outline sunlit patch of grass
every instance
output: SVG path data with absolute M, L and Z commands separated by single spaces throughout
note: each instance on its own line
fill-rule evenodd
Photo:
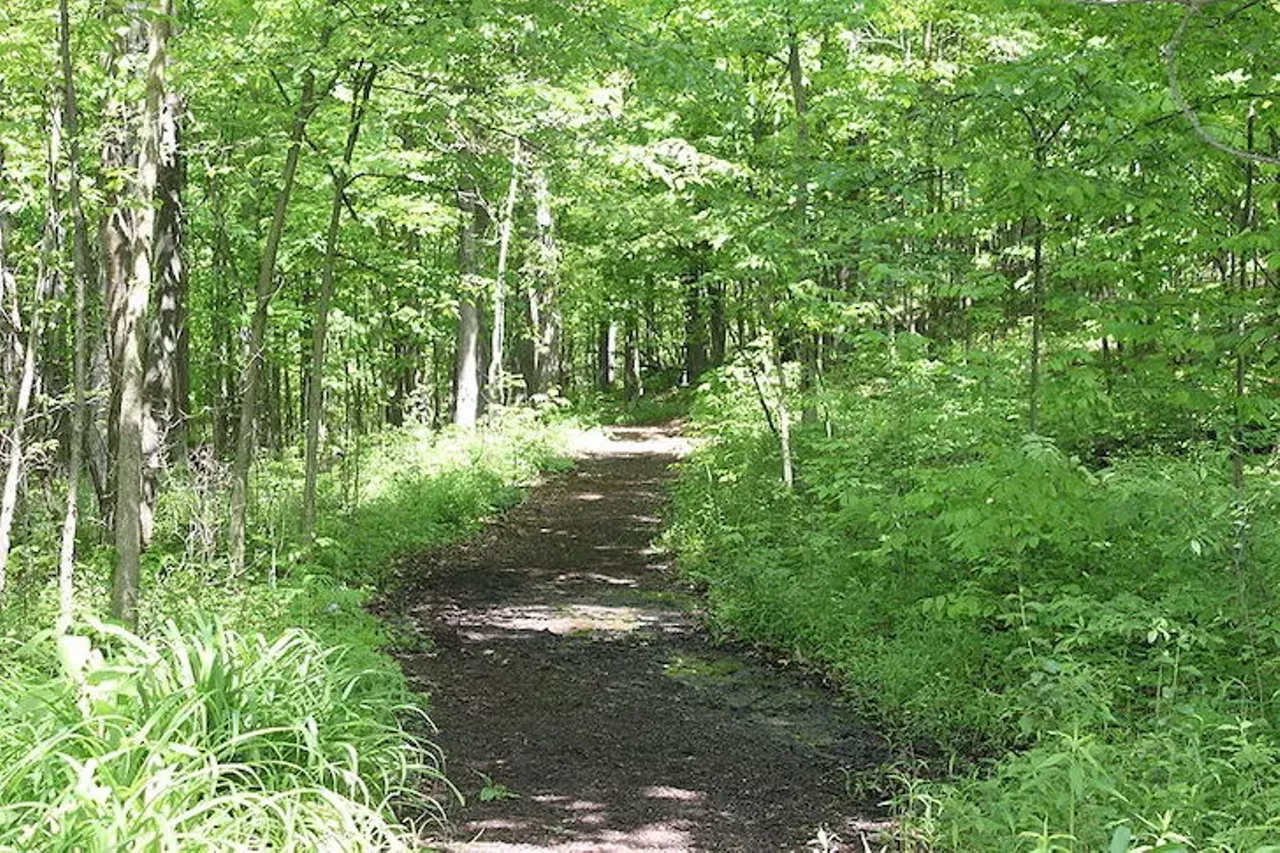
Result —
M 410 718 L 426 719 L 396 676 L 352 662 L 342 649 L 326 648 L 303 630 L 290 630 L 273 639 L 241 635 L 211 621 L 184 632 L 171 622 L 148 641 L 117 627 L 89 622 L 80 634 L 54 640 L 45 634 L 7 653 L 0 680 L 0 834 L 0 848 L 30 850 L 221 849 L 326 850 L 405 850 L 407 836 L 390 812 L 391 802 L 410 803 L 423 814 L 439 813 L 439 804 L 422 792 L 433 784 L 446 790 L 437 749 L 407 729 Z
M 266 462 L 255 468 L 249 566 L 233 574 L 223 554 L 226 520 L 225 491 L 188 473 L 174 472 L 160 501 L 155 539 L 145 558 L 140 635 L 86 620 L 59 647 L 48 633 L 29 640 L 32 626 L 52 625 L 55 548 L 18 577 L 0 611 L 0 851 L 235 850 L 357 851 L 405 849 L 411 836 L 403 820 L 429 820 L 441 813 L 436 797 L 456 796 L 441 772 L 441 757 L 429 739 L 431 726 L 397 664 L 383 651 L 399 637 L 366 608 L 399 559 L 463 536 L 518 497 L 546 468 L 560 466 L 568 429 L 535 414 L 513 411 L 486 429 L 469 434 L 409 428 L 373 438 L 322 475 L 317 545 L 305 548 L 297 528 L 302 471 L 296 455 Z M 83 531 L 77 607 L 82 614 L 103 613 L 112 557 L 87 524 Z M 23 532 L 26 550 L 57 535 L 34 527 Z

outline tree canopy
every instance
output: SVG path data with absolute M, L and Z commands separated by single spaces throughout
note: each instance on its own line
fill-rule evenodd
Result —
M 1273 579 L 1253 520 L 1269 500 L 1277 425 L 1280 282 L 1280 6 L 1274 0 L 774 2 L 759 0 L 447 0 L 426 4 L 387 0 L 105 0 L 6 0 L 0 12 L 0 370 L 4 383 L 4 488 L 0 500 L 0 602 L 58 588 L 61 631 L 72 623 L 79 589 L 110 590 L 110 616 L 133 627 L 172 548 L 159 542 L 193 483 L 214 482 L 200 558 L 235 577 L 275 569 L 280 545 L 264 528 L 294 530 L 298 554 L 314 553 L 335 465 L 359 487 L 361 455 L 391 428 L 483 430 L 517 410 L 632 408 L 680 388 L 703 389 L 708 433 L 753 437 L 739 451 L 766 461 L 753 488 L 832 509 L 871 500 L 855 470 L 879 446 L 901 470 L 880 472 L 874 490 L 901 497 L 924 468 L 956 472 L 999 447 L 1042 448 L 1101 478 L 1123 459 L 1192 461 L 1226 480 L 1216 518 L 1236 518 L 1218 553 L 1239 600 L 1186 620 L 1227 620 L 1254 656 L 1271 655 Z M 952 483 L 876 527 L 889 543 L 934 510 L 956 523 L 945 539 L 964 558 L 949 578 L 942 608 L 1021 594 L 1041 581 L 1018 561 L 1064 532 L 1015 534 L 945 514 L 1006 477 L 1052 507 L 997 454 L 984 480 Z M 865 412 L 902 388 L 917 388 L 937 445 L 874 443 L 864 418 L 914 417 L 911 404 Z M 1271 665 L 1239 676 L 1265 719 L 1276 719 Z M 282 514 L 270 473 L 297 462 L 301 492 Z M 1073 580 L 1040 579 L 1069 598 Z

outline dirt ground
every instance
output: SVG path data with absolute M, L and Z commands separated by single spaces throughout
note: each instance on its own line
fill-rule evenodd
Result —
M 883 758 L 879 741 L 812 678 L 771 665 L 746 650 L 718 647 L 700 626 L 697 599 L 676 580 L 669 559 L 652 544 L 663 526 L 664 488 L 686 446 L 672 427 L 615 428 L 579 447 L 577 467 L 538 486 L 526 500 L 471 542 L 410 562 L 401 606 L 434 640 L 432 651 L 400 656 L 416 687 L 428 692 L 451 778 L 467 797 L 443 835 L 430 839 L 430 846 L 451 851 L 602 851 L 765 851 L 818 849 L 864 851 L 864 836 L 878 827 L 875 803 L 859 802 L 849 793 L 850 776 Z

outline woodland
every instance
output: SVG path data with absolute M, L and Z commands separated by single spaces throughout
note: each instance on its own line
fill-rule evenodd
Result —
M 825 672 L 884 732 L 893 760 L 848 781 L 893 816 L 878 844 L 889 850 L 1280 850 L 1280 346 L 1280 4 L 1275 0 L 786 0 L 4 0 L 0 27 L 0 850 L 405 850 L 454 795 L 418 696 L 385 649 L 405 638 L 365 606 L 391 579 L 396 560 L 469 534 L 561 459 L 566 431 L 581 424 L 682 420 L 699 448 L 680 465 L 663 545 L 705 597 L 711 629 Z

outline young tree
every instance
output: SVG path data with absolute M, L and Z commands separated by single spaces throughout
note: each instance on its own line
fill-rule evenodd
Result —
M 333 194 L 330 206 L 321 271 L 321 288 L 312 328 L 312 349 L 305 394 L 306 406 L 306 434 L 302 526 L 303 540 L 310 542 L 314 532 L 321 423 L 324 410 L 323 378 L 326 353 L 329 317 L 335 289 L 340 230 L 346 192 L 352 180 L 351 167 L 364 117 L 378 70 L 376 65 L 363 63 L 355 70 L 346 139 L 338 165 L 332 169 Z
M 480 363 L 479 359 L 480 311 L 478 300 L 481 289 L 477 243 L 487 221 L 484 204 L 473 176 L 464 172 L 457 194 L 459 218 L 458 266 L 460 281 L 458 300 L 458 327 L 455 349 L 453 423 L 465 429 L 473 428 L 477 421 L 480 399 Z
M 521 136 L 514 134 L 512 144 L 511 171 L 508 187 L 498 225 L 498 240 L 497 263 L 491 298 L 491 339 L 488 372 L 486 384 L 491 401 L 501 405 L 507 403 L 504 368 L 505 356 L 507 278 L 512 231 L 519 188 L 520 173 L 523 156 Z
M 232 471 L 229 540 L 232 570 L 239 573 L 245 567 L 249 477 L 255 449 L 255 428 L 269 309 L 278 289 L 276 281 L 276 262 L 284 232 L 289 205 L 293 193 L 301 151 L 308 123 L 332 84 L 317 85 L 315 71 L 309 68 L 303 72 L 301 89 L 293 115 L 283 169 L 276 191 L 274 208 L 260 259 L 241 387 L 240 415 Z
M 87 357 L 86 299 L 90 269 L 88 231 L 82 203 L 80 176 L 80 122 L 71 44 L 72 28 L 68 0 L 58 0 L 58 51 L 61 76 L 61 115 L 66 143 L 66 158 L 68 165 L 67 199 L 72 221 L 73 335 L 73 372 L 72 405 L 65 513 L 61 534 L 58 577 L 59 607 L 58 629 L 60 633 L 67 631 L 74 615 L 74 580 L 76 539 L 79 520 L 79 486 L 84 466 L 83 457 L 87 439 L 87 405 L 86 401 Z

